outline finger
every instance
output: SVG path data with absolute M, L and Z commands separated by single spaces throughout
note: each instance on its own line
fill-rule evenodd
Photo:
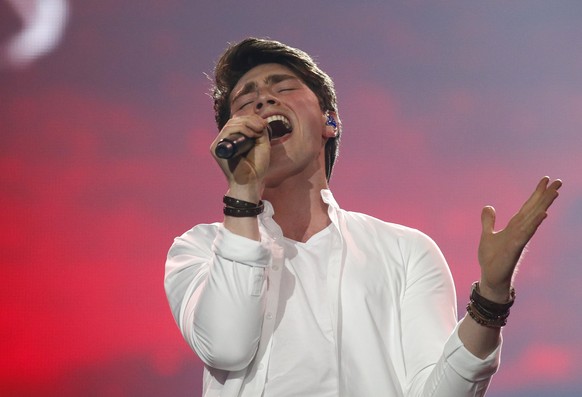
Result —
M 520 210 L 527 213 L 527 212 L 534 211 L 540 206 L 544 206 L 545 200 L 544 199 L 549 189 L 548 184 L 550 179 L 548 176 L 544 176 L 538 183 L 535 189 L 531 195 L 524 203 Z
M 525 214 L 525 219 L 529 225 L 531 235 L 533 235 L 542 222 L 546 219 L 548 215 L 547 211 L 548 209 L 559 195 L 558 190 L 562 185 L 562 181 L 558 179 L 550 184 L 543 192 L 540 198 L 536 203 L 534 207 L 532 207 L 530 211 Z M 538 186 L 539 187 L 544 184 L 542 182 L 547 178 L 547 182 L 550 178 L 545 177 Z
M 561 188 L 563 184 L 562 180 L 558 179 L 557 179 L 553 181 L 548 188 L 548 190 L 556 190 L 556 191 L 560 189 Z
M 562 181 L 558 179 L 550 184 L 545 191 L 539 203 L 539 207 L 544 210 L 544 211 L 548 209 L 559 195 L 558 191 L 562 185 Z
M 495 222 L 496 216 L 495 209 L 491 206 L 485 206 L 482 211 L 481 216 L 482 229 L 482 233 L 490 234 L 494 232 Z
M 534 191 L 528 200 L 528 201 L 532 200 L 532 201 L 541 196 L 547 189 L 547 187 L 549 182 L 549 178 L 550 177 L 544 176 L 538 183 Z
M 227 136 L 235 132 L 239 132 L 250 137 L 256 138 L 261 135 L 264 131 L 267 125 L 266 121 L 260 117 L 256 115 L 250 116 L 240 116 L 232 118 L 227 124 L 223 130 L 221 135 Z
M 252 130 L 254 132 L 258 135 L 260 135 L 264 133 L 267 126 L 267 121 L 259 116 L 258 115 L 254 115 L 247 118 L 245 118 L 244 121 L 245 126 Z
M 211 145 L 211 152 L 213 152 L 218 144 L 221 140 L 228 137 L 233 134 L 238 133 L 242 134 L 250 138 L 260 138 L 264 133 L 266 126 L 266 120 L 264 120 L 260 117 L 256 115 L 250 116 L 240 116 L 231 118 L 222 129 Z
M 544 189 L 546 188 L 548 184 L 550 179 L 549 176 L 544 176 L 538 183 L 537 188 L 540 189 Z

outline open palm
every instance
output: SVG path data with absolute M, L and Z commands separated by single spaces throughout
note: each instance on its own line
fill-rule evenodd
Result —
M 534 192 L 521 208 L 510 220 L 505 228 L 499 231 L 495 231 L 495 211 L 493 207 L 488 206 L 483 209 L 481 217 L 482 225 L 482 233 L 479 246 L 478 257 L 481 268 L 481 290 L 485 288 L 497 293 L 506 294 L 509 290 L 514 272 L 517 266 L 523 250 L 547 215 L 547 210 L 558 196 L 558 190 L 562 185 L 561 180 L 555 180 L 550 184 L 549 177 L 544 177 L 538 184 Z

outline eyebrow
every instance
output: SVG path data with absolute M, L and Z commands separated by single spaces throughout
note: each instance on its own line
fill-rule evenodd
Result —
M 300 80 L 296 76 L 289 74 L 272 74 L 267 76 L 264 80 L 265 84 L 269 85 L 278 83 L 287 80 L 291 79 Z M 258 85 L 254 80 L 245 84 L 239 92 L 232 98 L 231 103 L 233 103 L 240 97 L 256 90 Z

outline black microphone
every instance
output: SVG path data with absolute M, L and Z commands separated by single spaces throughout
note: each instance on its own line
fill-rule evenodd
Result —
M 233 133 L 227 137 L 220 140 L 215 149 L 215 153 L 217 157 L 224 159 L 229 159 L 248 153 L 253 147 L 255 143 L 255 138 L 250 138 L 246 136 L 241 133 Z
M 231 159 L 248 153 L 255 145 L 255 138 L 250 138 L 239 132 L 231 134 L 227 137 L 220 140 L 215 149 L 216 156 L 223 159 Z M 270 125 L 268 124 L 266 128 L 269 135 L 269 139 L 271 139 L 272 130 Z

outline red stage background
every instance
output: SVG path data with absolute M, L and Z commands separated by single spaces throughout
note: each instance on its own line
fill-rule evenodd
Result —
M 69 11 L 52 15 L 53 43 L 29 58 L 14 56 L 8 45 L 24 28 L 32 28 L 11 1 L 0 0 L 0 166 L 1 266 L 0 395 L 10 397 L 135 396 L 199 396 L 201 392 L 201 363 L 181 339 L 163 292 L 164 260 L 173 238 L 198 223 L 220 220 L 225 181 L 207 151 L 216 132 L 206 75 L 227 43 L 252 35 L 281 40 L 310 52 L 336 81 L 344 133 L 340 157 L 331 186 L 341 206 L 421 229 L 437 241 L 452 267 L 461 309 L 467 298 L 471 282 L 479 276 L 476 257 L 481 207 L 489 203 L 497 208 L 499 225 L 504 225 L 544 174 L 562 178 L 565 184 L 558 202 L 531 245 L 517 280 L 518 301 L 506 329 L 502 366 L 492 385 L 489 397 L 582 396 L 581 287 L 582 181 L 582 3 L 575 1 L 406 2 L 384 1 L 234 1 L 196 2 L 181 0 L 126 2 L 99 0 L 45 2 Z

